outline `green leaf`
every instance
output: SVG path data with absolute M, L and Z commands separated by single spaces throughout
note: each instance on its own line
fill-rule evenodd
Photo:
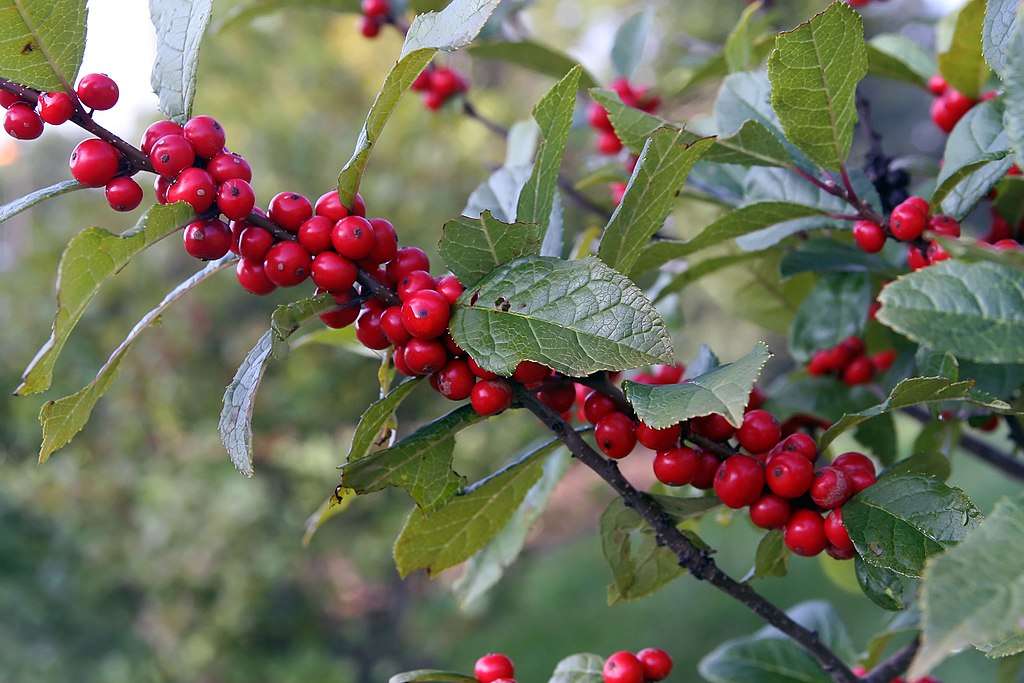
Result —
M 785 335 L 801 301 L 806 297 L 814 283 L 814 277 L 806 273 L 783 281 L 779 274 L 780 250 L 770 250 L 762 253 L 763 257 L 738 270 L 723 271 L 706 277 L 706 284 L 702 288 L 722 309 L 739 318 L 752 321 L 756 324 L 769 330 Z
M 892 390 L 887 398 L 882 402 L 856 413 L 846 413 L 829 428 L 819 439 L 819 448 L 824 449 L 845 431 L 870 419 L 888 412 L 912 406 L 947 401 L 964 401 L 1002 411 L 1010 411 L 1011 407 L 1008 403 L 976 391 L 973 380 L 955 381 L 945 377 L 917 377 L 901 380 Z
M 986 0 L 969 0 L 956 14 L 952 32 L 948 37 L 948 44 L 939 44 L 937 61 L 940 73 L 951 86 L 968 97 L 977 98 L 988 79 L 989 69 L 982 52 L 982 42 Z
M 762 7 L 762 2 L 758 0 L 749 4 L 743 11 L 737 23 L 726 39 L 723 49 L 723 53 L 730 72 L 740 72 L 752 70 L 756 68 L 760 60 L 755 58 L 755 49 L 754 44 L 756 36 L 751 25 L 752 19 Z
M 728 68 L 725 57 L 724 52 L 720 52 L 708 58 L 692 69 L 683 70 L 666 84 L 665 91 L 667 96 L 674 99 L 682 96 L 697 86 L 704 84 L 709 81 L 729 76 Z M 759 66 L 774 46 L 774 34 L 766 33 L 755 39 L 753 60 Z
M 57 284 L 57 309 L 50 338 L 40 349 L 23 374 L 22 382 L 15 392 L 18 396 L 38 393 L 50 388 L 55 363 L 74 328 L 103 283 L 124 268 L 135 255 L 181 228 L 193 215 L 191 207 L 183 202 L 169 205 L 157 205 L 150 208 L 133 229 L 118 235 L 96 227 L 87 228 L 71 239 L 64 250 L 58 269 Z
M 631 78 L 643 57 L 644 50 L 653 21 L 653 11 L 641 11 L 628 19 L 620 25 L 615 35 L 611 51 L 611 60 L 618 76 L 625 78 Z
M 598 655 L 587 653 L 582 653 L 569 656 L 561 660 L 556 667 L 548 683 L 602 683 L 604 659 Z
M 185 296 L 201 283 L 217 272 L 234 263 L 235 257 L 228 257 L 209 265 L 181 283 L 167 294 L 160 303 L 140 319 L 100 369 L 92 381 L 76 393 L 44 404 L 39 415 L 42 431 L 42 442 L 39 455 L 39 463 L 46 462 L 53 453 L 68 443 L 87 423 L 96 404 L 109 388 L 116 377 L 121 362 L 141 333 L 161 317 L 172 304 Z
M 465 405 L 422 427 L 390 448 L 378 451 L 342 466 L 341 485 L 362 494 L 376 492 L 388 487 L 401 487 L 411 496 L 419 507 L 428 510 L 436 510 L 452 499 L 464 487 L 464 478 L 452 469 L 455 436 L 458 432 L 482 419 L 469 405 Z
M 551 495 L 568 468 L 570 460 L 565 451 L 559 450 L 547 456 L 543 463 L 543 473 L 527 494 L 504 528 L 483 548 L 466 563 L 465 570 L 454 583 L 453 588 L 461 606 L 465 608 L 475 603 L 498 582 L 519 555 L 525 545 L 528 533 L 546 508 Z
M 252 419 L 256 395 L 267 367 L 272 357 L 282 355 L 288 338 L 298 329 L 302 322 L 332 308 L 334 304 L 329 295 L 321 295 L 277 307 L 271 317 L 271 329 L 264 333 L 245 357 L 225 391 L 218 427 L 221 440 L 232 462 L 240 473 L 247 477 L 253 477 L 252 452 Z
M 1024 219 L 1024 178 L 1011 176 L 1002 179 L 997 186 L 997 195 L 993 201 L 993 208 L 1011 225 L 1019 225 Z
M 766 74 L 762 71 L 731 74 L 723 81 L 714 105 L 714 114 L 716 125 L 721 135 L 730 136 L 742 128 L 747 121 L 754 121 L 766 129 L 784 145 L 786 142 L 781 123 L 771 105 L 771 85 Z
M 1004 121 L 1008 143 L 1014 148 L 1017 165 L 1024 163 L 1024 28 L 1024 23 L 1017 19 L 1016 26 L 1012 31 L 1006 49 L 1003 82 L 1005 92 L 1004 97 L 1006 113 Z
M 897 456 L 898 448 L 895 420 L 891 413 L 886 413 L 861 423 L 856 427 L 853 435 L 856 441 L 869 451 L 875 453 L 884 464 L 888 464 Z
M 212 33 L 219 33 L 248 24 L 259 17 L 286 9 L 320 9 L 331 10 L 336 12 L 361 13 L 361 0 L 242 0 L 230 7 L 212 29 Z
M 339 193 L 344 205 L 351 205 L 359 188 L 362 176 L 373 148 L 400 99 L 423 69 L 432 59 L 437 50 L 454 51 L 466 46 L 476 37 L 501 0 L 452 0 L 442 11 L 417 15 L 409 29 L 398 61 L 389 72 L 367 116 L 352 156 L 339 175 Z
M 817 207 L 774 201 L 763 201 L 741 207 L 729 212 L 708 226 L 691 240 L 678 245 L 675 253 L 676 257 L 692 254 L 703 249 L 723 243 L 768 227 L 799 218 L 823 215 L 823 211 Z
M 68 179 L 32 192 L 18 199 L 12 201 L 0 207 L 0 224 L 16 215 L 44 201 L 86 187 L 76 181 Z
M 915 455 L 900 461 L 885 470 L 883 476 L 887 477 L 914 474 L 920 474 L 944 481 L 948 479 L 951 473 L 950 463 L 948 458 L 939 452 L 929 450 L 919 452 Z
M 766 345 L 759 341 L 752 351 L 742 358 L 732 363 L 720 366 L 706 374 L 675 385 L 649 385 L 628 381 L 622 384 L 627 399 L 643 422 L 653 428 L 665 428 L 691 418 L 717 413 L 724 417 L 735 426 L 739 426 L 753 386 L 771 355 Z
M 878 273 L 888 277 L 895 277 L 898 272 L 877 255 L 866 253 L 853 245 L 827 238 L 814 238 L 801 242 L 783 256 L 780 266 L 780 273 L 784 279 L 803 273 L 835 273 L 839 272 L 858 273 Z
M 910 677 L 923 676 L 953 652 L 970 644 L 991 654 L 994 645 L 1020 638 L 1024 633 L 1020 618 L 1024 601 L 1024 554 L 1017 552 L 1024 540 L 1024 497 L 1004 498 L 997 502 L 990 516 L 985 520 L 957 546 L 927 563 L 922 584 L 923 643 L 911 669 Z M 1003 656 L 1014 653 L 1002 651 Z
M 768 72 L 772 87 L 771 103 L 780 120 L 788 138 L 818 164 L 830 170 L 838 170 L 848 156 L 857 119 L 855 100 L 857 83 L 867 74 L 868 62 L 861 19 L 858 12 L 844 2 L 834 2 L 823 12 L 791 31 L 779 35 L 768 61 Z
M 420 383 L 423 378 L 413 378 L 404 382 L 390 391 L 387 395 L 370 405 L 361 416 L 353 435 L 346 462 L 353 462 L 370 453 L 374 446 L 389 441 L 391 429 L 385 436 L 382 432 L 391 420 L 396 410 L 407 397 Z
M 151 84 L 158 97 L 161 111 L 170 119 L 183 123 L 190 117 L 195 94 L 200 46 L 212 13 L 212 0 L 149 0 L 151 20 L 156 31 L 156 54 L 151 76 Z
M 777 529 L 768 532 L 763 536 L 756 549 L 754 566 L 752 570 L 752 578 L 782 577 L 787 575 L 790 553 L 784 542 L 783 532 Z
M 789 337 L 789 349 L 797 361 L 806 362 L 818 350 L 832 347 L 851 335 L 859 335 L 867 323 L 867 312 L 873 300 L 872 284 L 868 276 L 860 273 L 831 273 L 821 277 L 810 294 L 802 303 L 791 325 Z
M 542 231 L 547 228 L 557 191 L 559 171 L 564 155 L 573 116 L 581 72 L 580 67 L 574 67 L 539 101 L 533 111 L 533 116 L 539 127 L 541 137 L 532 173 L 519 195 L 517 215 L 517 221 L 539 225 Z
M 880 34 L 869 40 L 867 47 L 869 73 L 876 76 L 906 82 L 926 89 L 929 78 L 937 72 L 936 61 L 914 41 L 900 34 Z
M 855 557 L 855 570 L 858 583 L 866 596 L 881 608 L 892 611 L 900 611 L 908 608 L 913 598 L 913 581 L 889 570 L 866 563 L 859 557 Z
M 487 42 L 471 46 L 467 51 L 472 57 L 488 60 L 496 60 L 514 64 L 544 75 L 561 78 L 574 68 L 580 68 L 581 72 L 578 87 L 587 89 L 596 85 L 596 80 L 571 57 L 555 49 L 530 40 L 513 42 Z
M 945 485 L 933 477 L 915 474 L 883 477 L 875 484 L 857 495 L 843 506 L 843 520 L 859 555 L 867 563 L 912 578 L 920 576 L 927 559 L 960 541 L 978 524 L 982 515 L 963 491 Z
M 473 677 L 457 673 L 434 670 L 418 670 L 394 675 L 389 679 L 388 683 L 475 683 L 476 679 Z
M 904 276 L 883 288 L 879 298 L 883 306 L 876 317 L 880 322 L 919 343 L 939 351 L 950 351 L 958 357 L 988 363 L 1014 363 L 1024 361 L 1024 346 L 1019 343 L 1024 333 L 1024 271 L 989 262 L 965 263 L 955 260 L 949 260 Z
M 918 611 L 912 604 L 906 610 L 892 614 L 887 621 L 883 630 L 875 635 L 870 639 L 860 660 L 860 664 L 869 670 L 875 667 L 883 658 L 893 638 L 900 636 L 916 636 L 919 631 L 919 616 Z
M 561 446 L 560 440 L 552 439 L 544 445 L 529 452 L 504 471 L 468 488 L 445 505 L 433 511 L 414 508 L 394 545 L 394 557 L 399 574 L 404 578 L 417 569 L 426 569 L 431 576 L 465 561 L 494 539 L 510 522 L 532 488 L 541 478 L 545 465 L 539 460 Z
M 1008 52 L 1011 48 L 1010 44 L 1017 29 L 1017 11 L 1019 4 L 1018 0 L 987 0 L 983 25 L 983 31 L 982 42 L 984 55 L 988 63 L 1000 78 L 1006 79 L 1008 71 Z
M 87 13 L 86 0 L 4 0 L 0 5 L 0 76 L 25 86 L 43 91 L 64 90 L 71 92 L 81 65 L 85 46 Z
M 661 362 L 672 362 L 672 345 L 659 313 L 634 283 L 593 257 L 570 261 L 547 257 L 527 257 L 502 265 L 475 286 L 468 289 L 458 301 L 449 328 L 457 344 L 486 369 L 508 377 L 521 360 L 531 360 L 542 363 L 570 376 L 584 376 L 600 370 L 618 370 Z
M 1012 162 L 1007 156 L 1009 142 L 1003 128 L 1002 104 L 998 101 L 987 101 L 975 106 L 957 123 L 947 142 L 941 169 L 937 181 L 937 188 L 932 204 L 942 206 L 943 212 L 961 221 L 973 208 L 1009 170 Z
M 543 236 L 539 226 L 535 224 L 505 223 L 492 216 L 491 211 L 486 211 L 477 219 L 460 217 L 445 223 L 438 248 L 447 266 L 467 287 L 471 287 L 499 266 L 521 257 L 539 255 Z
M 597 254 L 608 265 L 622 272 L 629 272 L 643 248 L 654 234 L 661 228 L 676 202 L 676 194 L 682 188 L 691 169 L 715 141 L 709 137 L 689 144 L 682 143 L 683 132 L 667 129 L 656 132 L 649 139 L 640 155 L 621 202 L 616 208 L 606 228 Z
M 656 302 L 671 294 L 678 293 L 691 284 L 706 276 L 717 272 L 723 269 L 732 267 L 764 256 L 763 252 L 741 252 L 703 260 L 697 263 L 689 263 L 686 269 L 674 277 L 659 290 L 655 298 Z
M 600 525 L 603 552 L 612 572 L 613 582 L 609 587 L 609 604 L 641 598 L 652 593 L 684 573 L 674 553 L 667 548 L 658 544 L 655 532 L 639 514 L 626 506 L 621 498 L 616 498 L 602 514 Z M 707 497 L 693 498 L 679 498 L 664 496 L 653 496 L 678 523 L 699 516 L 718 505 L 717 499 Z

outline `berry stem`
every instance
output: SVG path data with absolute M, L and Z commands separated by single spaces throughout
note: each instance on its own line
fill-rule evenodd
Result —
M 565 444 L 573 455 L 607 482 L 623 500 L 626 506 L 637 512 L 656 532 L 659 544 L 666 546 L 675 554 L 680 565 L 685 568 L 697 579 L 706 581 L 745 605 L 767 622 L 791 638 L 806 650 L 836 683 L 857 683 L 861 681 L 831 649 L 823 643 L 816 633 L 805 628 L 791 618 L 780 608 L 762 596 L 748 584 L 737 581 L 720 569 L 708 552 L 697 547 L 676 527 L 674 521 L 652 497 L 636 489 L 622 474 L 615 462 L 605 458 L 588 445 L 576 431 L 558 415 L 527 391 L 517 385 L 517 396 L 522 405 L 529 410 Z

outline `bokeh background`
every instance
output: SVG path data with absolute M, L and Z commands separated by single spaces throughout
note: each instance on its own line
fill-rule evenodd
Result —
M 476 656 L 498 648 L 517 659 L 521 683 L 543 682 L 558 659 L 574 652 L 662 646 L 679 662 L 673 681 L 697 681 L 696 662 L 717 644 L 760 627 L 752 615 L 707 587 L 684 578 L 649 599 L 610 608 L 604 603 L 608 577 L 595 529 L 608 495 L 587 471 L 571 470 L 520 560 L 485 602 L 461 611 L 449 591 L 457 570 L 432 581 L 421 575 L 400 582 L 390 560 L 391 544 L 411 504 L 400 491 L 367 497 L 321 529 L 306 548 L 301 544 L 306 519 L 332 490 L 357 417 L 376 394 L 375 363 L 344 349 L 308 344 L 269 368 L 255 417 L 256 479 L 246 480 L 233 471 L 215 433 L 222 391 L 249 347 L 266 328 L 272 307 L 295 297 L 294 290 L 263 299 L 246 295 L 226 273 L 205 284 L 143 336 L 83 434 L 43 466 L 35 464 L 39 433 L 36 417 L 42 401 L 72 393 L 88 381 L 135 321 L 196 266 L 172 238 L 147 251 L 103 288 L 62 356 L 53 390 L 44 397 L 0 398 L 0 682 L 380 683 L 397 671 L 424 666 L 469 670 Z M 215 115 L 228 129 L 229 146 L 251 160 L 261 202 L 283 189 L 319 196 L 348 157 L 367 108 L 401 44 L 391 30 L 374 42 L 359 37 L 354 16 L 296 6 L 210 36 L 203 47 L 196 111 Z M 444 221 L 460 212 L 470 191 L 503 159 L 503 144 L 480 125 L 451 110 L 431 115 L 412 97 L 405 98 L 374 155 L 363 189 L 371 214 L 391 217 L 404 241 L 433 251 Z M 606 83 L 612 76 L 607 54 L 616 27 L 636 10 L 652 6 L 658 17 L 639 80 L 650 85 L 677 82 L 712 52 L 739 16 L 743 0 L 657 0 L 539 0 L 524 12 L 517 28 L 570 52 Z M 11 388 L 49 331 L 54 305 L 53 277 L 64 242 L 86 225 L 123 230 L 134 218 L 110 213 L 98 192 L 80 192 L 53 200 L 0 226 L 0 386 Z M 143 0 L 93 0 L 86 69 L 111 73 L 121 84 L 122 104 L 98 120 L 134 140 L 157 113 L 147 80 L 154 39 Z M 782 351 L 782 338 L 735 317 L 723 299 L 730 286 L 727 275 L 667 306 L 682 359 L 706 342 L 725 359 L 736 358 L 761 337 Z M 759 587 L 785 606 L 813 598 L 833 600 L 860 645 L 883 624 L 884 615 L 859 594 L 846 566 L 798 559 L 788 580 L 764 580 Z M 891 154 L 913 158 L 936 153 L 943 142 L 926 120 L 928 96 L 906 86 L 868 81 L 865 87 Z M 51 131 L 33 144 L 0 139 L 0 204 L 65 177 L 76 130 Z M 504 125 L 523 118 L 551 80 L 516 68 L 456 56 L 449 60 L 470 75 L 476 107 Z M 537 435 L 528 419 L 510 414 L 460 436 L 457 467 L 472 478 L 493 469 Z M 889 0 L 865 12 L 869 32 L 901 30 L 927 45 L 941 2 Z M 744 518 L 706 518 L 699 530 L 731 572 L 744 574 L 758 538 Z M 985 509 L 1011 485 L 961 457 L 954 477 Z M 571 137 L 566 172 L 578 178 L 594 163 L 591 136 L 581 118 Z M 666 101 L 671 117 L 687 121 L 710 111 L 715 85 Z M 992 665 L 966 654 L 942 669 L 947 681 L 990 680 Z M 785 29 L 825 5 L 818 0 L 777 1 L 770 21 Z M 669 228 L 685 235 L 714 217 L 709 206 L 683 202 Z M 444 409 L 428 391 L 403 406 L 404 431 Z M 567 202 L 567 225 L 574 234 L 594 221 Z M 650 465 L 636 454 L 631 473 L 643 482 Z M 214 25 L 230 11 L 232 2 L 217 2 Z M 595 188 L 592 197 L 607 203 L 606 191 Z M 787 369 L 780 357 L 768 374 Z

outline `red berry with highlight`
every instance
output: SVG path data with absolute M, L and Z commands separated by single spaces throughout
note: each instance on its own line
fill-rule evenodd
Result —
M 271 233 L 262 227 L 254 225 L 250 225 L 243 229 L 238 238 L 238 254 L 244 259 L 258 261 L 262 263 L 270 249 L 274 244 L 274 239 Z
M 252 261 L 244 259 L 239 261 L 236 267 L 236 276 L 239 283 L 242 287 L 251 293 L 258 295 L 265 295 L 270 293 L 276 289 L 276 285 L 266 276 L 262 261 Z
M 218 259 L 226 255 L 230 249 L 232 240 L 231 231 L 227 224 L 222 221 L 215 219 L 208 220 L 200 219 L 193 222 L 186 226 L 183 236 L 185 251 L 195 258 L 203 260 L 213 260 Z
M 349 260 L 333 252 L 325 251 L 315 256 L 312 262 L 311 271 L 312 279 L 318 288 L 331 292 L 341 292 L 352 288 L 358 273 L 356 266 Z
M 252 172 L 251 167 L 245 159 L 237 154 L 229 152 L 222 152 L 211 158 L 206 165 L 206 169 L 211 175 L 216 183 L 220 184 L 232 179 L 237 179 L 252 182 Z
M 496 414 L 502 412 L 511 406 L 513 394 L 510 386 L 506 381 L 499 379 L 479 380 L 473 387 L 470 398 L 472 406 L 477 413 L 484 416 Z
M 814 470 L 812 462 L 799 453 L 791 452 L 783 452 L 770 458 L 765 467 L 765 476 L 767 485 L 772 492 L 784 498 L 797 498 L 805 494 L 810 488 L 814 479 Z
M 772 450 L 771 455 L 773 455 L 784 452 L 795 453 L 803 456 L 812 464 L 817 458 L 818 453 L 816 443 L 813 438 L 806 434 L 798 432 L 791 434 L 784 439 Z
M 446 366 L 431 377 L 431 383 L 440 394 L 451 400 L 457 401 L 469 398 L 476 381 L 465 360 L 458 359 L 449 360 Z
M 172 179 L 176 178 L 183 170 L 192 166 L 195 161 L 195 153 L 190 143 L 182 135 L 165 135 L 155 142 L 149 154 L 150 161 L 155 171 L 162 176 Z
M 184 129 L 178 124 L 169 120 L 162 120 L 153 123 L 145 131 L 141 144 L 142 151 L 148 156 L 156 142 L 161 138 L 167 135 L 171 135 L 184 136 Z
M 411 337 L 402 320 L 401 306 L 391 306 L 384 311 L 381 316 L 381 326 L 385 335 L 393 345 L 397 346 L 407 343 Z
M 784 539 L 786 546 L 796 554 L 808 557 L 818 555 L 825 549 L 827 542 L 824 530 L 824 522 L 820 514 L 812 510 L 806 509 L 801 509 L 794 512 L 785 526 Z
M 890 230 L 895 238 L 902 241 L 909 241 L 917 239 L 924 232 L 928 219 L 927 206 L 922 210 L 918 201 L 912 201 L 920 198 L 912 198 L 903 202 L 894 208 L 890 216 L 889 223 Z
M 479 683 L 495 683 L 500 679 L 504 678 L 506 679 L 514 677 L 514 667 L 513 663 L 509 657 L 500 653 L 492 653 L 479 658 L 475 664 L 474 669 L 474 675 Z
M 212 117 L 201 114 L 190 119 L 184 126 L 184 137 L 190 142 L 198 156 L 207 159 L 211 158 L 222 152 L 226 141 L 226 134 L 220 123 Z
M 660 451 L 656 455 L 653 462 L 653 470 L 656 477 L 660 482 L 669 486 L 681 486 L 691 483 L 697 474 L 700 466 L 700 453 L 690 448 L 683 447 Z
M 714 487 L 715 493 L 726 506 L 736 509 L 752 504 L 759 498 L 764 486 L 764 470 L 761 464 L 753 458 L 745 455 L 734 455 L 726 459 L 719 468 L 715 476 Z
M 602 393 L 595 390 L 588 395 L 584 402 L 583 410 L 586 420 L 592 424 L 596 424 L 600 419 L 616 411 L 617 407 L 613 399 Z
M 115 106 L 119 98 L 119 89 L 115 81 L 105 74 L 94 73 L 83 76 L 79 81 L 76 91 L 79 98 L 85 107 L 98 110 L 109 110 Z
M 551 369 L 549 367 L 537 362 L 527 360 L 519 363 L 514 370 L 512 377 L 513 380 L 529 387 L 537 384 L 543 381 L 549 377 L 551 373 Z
M 791 514 L 791 506 L 788 500 L 773 494 L 764 494 L 749 507 L 749 514 L 752 524 L 764 529 L 778 529 L 784 527 Z
M 278 286 L 287 287 L 298 285 L 310 275 L 311 257 L 308 251 L 298 244 L 290 241 L 283 241 L 277 243 L 269 250 L 265 259 L 264 267 L 268 278 Z
M 595 439 L 600 449 L 610 458 L 619 459 L 626 457 L 632 452 L 636 444 L 636 426 L 632 419 L 620 412 L 614 412 L 600 419 L 595 427 Z
M 356 299 L 356 292 L 350 288 L 350 290 L 332 295 L 338 307 L 321 314 L 319 317 L 324 324 L 334 329 L 340 329 L 348 326 L 355 322 L 360 313 L 360 307 L 351 303 Z
M 123 212 L 131 211 L 138 207 L 143 198 L 143 188 L 133 179 L 125 175 L 111 180 L 105 187 L 105 196 L 110 207 L 116 211 Z
M 854 545 L 843 522 L 842 515 L 842 507 L 833 509 L 825 519 L 824 526 L 824 533 L 829 543 L 840 550 L 849 552 L 854 550 Z
M 818 507 L 824 509 L 831 509 L 841 506 L 852 494 L 852 490 L 846 475 L 841 469 L 834 467 L 826 467 L 821 469 L 815 477 L 810 489 L 810 497 Z
M 212 178 L 204 169 L 193 167 L 182 171 L 168 189 L 167 198 L 169 203 L 183 201 L 191 205 L 195 213 L 202 213 L 208 210 L 213 204 L 215 200 L 215 186 Z
M 450 304 L 455 304 L 458 299 L 465 289 L 456 275 L 450 274 L 439 278 L 436 283 L 436 290 L 443 294 Z
M 255 205 L 255 192 L 249 183 L 241 179 L 230 179 L 221 184 L 217 192 L 217 205 L 220 211 L 228 218 L 234 220 L 241 220 L 250 214 Z
M 303 195 L 292 192 L 282 192 L 273 197 L 268 207 L 270 220 L 289 232 L 296 233 L 304 222 L 313 215 L 313 209 L 308 199 Z
M 398 250 L 394 258 L 388 264 L 386 269 L 389 276 L 395 283 L 400 282 L 405 275 L 413 271 L 420 270 L 429 272 L 430 268 L 429 259 L 423 250 L 417 247 L 403 247 Z
M 486 380 L 497 379 L 498 375 L 481 367 L 473 358 L 470 357 L 466 359 L 470 369 L 476 377 Z
M 637 652 L 637 657 L 643 666 L 644 676 L 645 680 L 657 682 L 666 679 L 672 671 L 673 663 L 671 656 L 663 650 L 656 648 L 646 648 Z
M 30 140 L 40 137 L 44 129 L 44 122 L 35 111 L 28 104 L 17 102 L 9 107 L 4 119 L 4 129 L 10 136 L 20 140 Z
M 876 222 L 865 220 L 857 220 L 853 227 L 853 236 L 858 247 L 863 251 L 870 253 L 876 253 L 882 250 L 885 244 L 887 236 L 884 229 Z
M 741 427 L 736 434 L 741 446 L 752 453 L 760 453 L 768 451 L 778 443 L 781 437 L 781 430 L 778 420 L 770 413 L 764 410 L 755 410 L 745 413 Z
M 402 301 L 406 301 L 414 294 L 422 290 L 434 290 L 436 286 L 436 281 L 427 271 L 413 271 L 408 273 L 397 283 L 396 292 Z
M 375 243 L 373 228 L 370 222 L 359 216 L 349 216 L 337 222 L 332 230 L 332 242 L 336 251 L 350 259 L 358 261 L 367 258 L 372 251 Z
M 868 383 L 873 377 L 875 372 L 875 368 L 870 359 L 864 356 L 861 356 L 852 360 L 843 373 L 842 379 L 844 383 L 850 386 L 855 386 Z
M 603 683 L 644 683 L 645 679 L 644 666 L 637 656 L 627 651 L 620 651 L 609 656 L 605 662 L 603 669 Z
M 382 329 L 381 322 L 381 312 L 371 307 L 365 307 L 360 314 L 356 322 L 356 338 L 366 347 L 373 350 L 382 350 L 391 346 Z M 437 359 L 436 350 L 431 354 L 425 354 L 416 358 L 423 361 L 424 366 L 415 370 L 415 374 L 426 375 L 442 367 L 446 358 L 443 348 L 440 348 L 441 358 Z M 408 365 L 410 354 L 406 353 L 405 358 Z M 427 356 L 434 362 L 427 363 Z
M 422 290 L 412 295 L 402 306 L 402 320 L 405 327 L 413 337 L 424 339 L 431 339 L 442 335 L 447 328 L 450 315 L 450 305 L 443 295 L 433 290 Z
M 332 249 L 331 234 L 333 230 L 334 222 L 324 216 L 314 215 L 300 226 L 297 235 L 299 244 L 312 254 L 318 254 Z
M 73 101 L 69 95 L 62 91 L 41 93 L 38 100 L 39 108 L 39 116 L 43 121 L 52 125 L 60 125 L 70 120 L 74 112 L 75 106 Z
M 648 426 L 642 422 L 637 424 L 636 433 L 639 443 L 652 450 L 661 451 L 673 448 L 678 445 L 681 432 L 680 425 L 676 424 L 667 428 L 659 429 L 655 429 Z
M 397 232 L 391 222 L 383 218 L 372 218 L 368 220 L 373 228 L 374 240 L 374 245 L 367 258 L 375 264 L 381 264 L 390 261 L 396 256 L 398 248 Z

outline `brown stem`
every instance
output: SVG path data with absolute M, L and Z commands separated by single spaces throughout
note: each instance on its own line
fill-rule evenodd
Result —
M 872 670 L 869 675 L 860 679 L 861 683 L 889 683 L 897 678 L 906 671 L 917 652 L 920 646 L 920 636 L 896 652 Z

